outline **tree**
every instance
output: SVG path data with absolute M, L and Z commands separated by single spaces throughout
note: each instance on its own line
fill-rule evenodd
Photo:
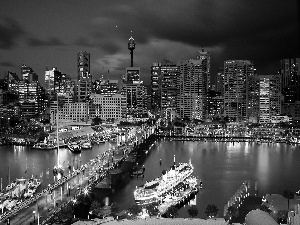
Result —
M 294 194 L 291 190 L 287 189 L 286 188 L 283 192 L 283 194 L 282 194 L 284 198 L 288 199 L 288 211 L 289 209 L 289 201 L 290 199 L 294 199 Z
M 288 215 L 288 211 L 286 210 L 279 210 L 276 215 L 276 219 L 277 223 L 282 224 L 286 224 L 287 222 Z
M 148 213 L 150 216 L 154 216 L 158 215 L 159 212 L 158 207 L 158 203 L 153 203 L 148 205 L 147 204 L 146 208 L 148 212 Z
M 212 204 L 209 204 L 206 208 L 205 213 L 209 218 L 216 217 L 217 214 L 219 210 L 216 205 Z
M 119 211 L 119 205 L 118 204 L 114 202 L 115 203 L 112 203 L 110 207 L 111 211 L 111 213 L 113 216 L 117 216 L 116 215 Z
M 198 210 L 196 205 L 193 205 L 189 207 L 187 211 L 188 211 L 189 216 L 193 218 L 197 216 L 198 214 Z
M 58 221 L 65 222 L 66 222 L 70 223 L 72 220 L 74 214 L 74 210 L 72 206 L 72 205 L 69 204 L 67 205 L 61 209 L 57 214 L 56 212 L 56 216 L 58 220 Z
M 98 117 L 94 117 L 96 118 L 92 118 L 94 119 L 92 120 L 94 124 L 94 125 L 98 125 L 102 123 L 102 119 Z
M 167 213 L 165 213 L 168 218 L 172 218 L 172 219 L 178 216 L 178 208 L 176 206 L 172 206 L 165 212 Z
M 238 210 L 237 208 L 233 206 L 229 206 L 227 210 L 226 216 L 229 220 L 230 224 L 232 220 L 232 218 L 237 217 L 239 213 L 238 214 Z
M 270 214 L 272 213 L 272 210 L 267 206 L 263 204 L 263 205 L 260 206 L 260 210 L 264 211 Z
M 135 216 L 137 216 L 141 211 L 141 207 L 134 203 L 129 207 L 128 211 L 129 209 L 129 212 Z
M 100 203 L 97 201 L 93 201 L 91 204 L 90 211 L 93 213 L 91 214 L 98 215 L 99 215 L 102 207 L 101 203 Z

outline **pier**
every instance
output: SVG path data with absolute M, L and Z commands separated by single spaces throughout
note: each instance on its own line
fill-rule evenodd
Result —
M 31 197 L 32 198 L 19 200 L 16 206 L 10 211 L 7 210 L 0 215 L 0 225 L 8 219 L 11 221 L 16 221 L 12 224 L 22 224 L 32 222 L 32 223 L 45 224 L 52 219 L 54 214 L 58 212 L 68 204 L 75 200 L 81 195 L 92 191 L 92 189 L 101 184 L 108 175 L 117 171 L 120 165 L 130 154 L 138 149 L 143 142 L 147 140 L 154 130 L 154 129 L 150 127 L 134 137 L 135 139 L 127 140 L 125 144 L 117 148 L 110 149 L 76 169 L 70 170 L 65 175 L 59 174 L 56 181 Z

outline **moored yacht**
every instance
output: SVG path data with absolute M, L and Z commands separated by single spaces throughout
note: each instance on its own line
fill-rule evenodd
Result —
M 57 148 L 57 146 L 51 143 L 48 143 L 40 142 L 35 144 L 30 148 L 34 149 L 47 150 L 52 150 Z
M 74 142 L 71 143 L 70 144 L 69 142 L 68 147 L 70 150 L 71 151 L 74 153 L 81 153 L 81 147 L 78 143 Z

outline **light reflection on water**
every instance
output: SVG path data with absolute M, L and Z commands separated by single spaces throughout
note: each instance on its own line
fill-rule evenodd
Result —
M 203 182 L 203 188 L 198 195 L 196 200 L 199 213 L 198 217 L 205 217 L 204 213 L 205 209 L 208 204 L 214 204 L 218 206 L 220 215 L 222 215 L 224 206 L 231 197 L 245 180 L 251 179 L 252 190 L 254 185 L 254 181 L 258 180 L 259 196 L 269 193 L 281 193 L 286 188 L 296 191 L 300 189 L 300 169 L 300 147 L 283 144 L 264 144 L 259 145 L 252 143 L 213 142 L 173 141 L 161 140 L 154 145 L 143 163 L 146 169 L 144 179 L 132 179 L 125 185 L 110 195 L 110 202 L 118 202 L 121 209 L 127 209 L 130 204 L 134 202 L 133 196 L 133 192 L 136 186 L 140 186 L 147 180 L 153 179 L 161 175 L 162 170 L 168 170 L 173 163 L 173 155 L 176 154 L 176 163 L 181 162 L 187 162 L 191 159 L 194 168 L 194 175 L 200 177 Z M 57 162 L 57 150 L 47 151 L 35 150 L 20 146 L 0 146 L 1 155 L 0 160 L 0 176 L 3 181 L 3 188 L 8 184 L 8 167 L 10 167 L 11 180 L 22 177 L 28 178 L 34 175 L 40 176 L 43 171 L 42 181 L 44 186 L 53 182 L 52 169 Z M 60 149 L 60 161 L 66 168 L 69 163 L 75 167 L 80 166 L 103 152 L 112 146 L 109 142 L 103 145 L 93 146 L 93 150 L 83 150 L 81 155 L 72 154 L 68 149 Z M 187 206 L 178 212 L 180 217 L 188 217 L 187 210 Z M 47 169 L 50 169 L 50 175 L 46 176 Z M 162 160 L 162 165 L 158 164 L 160 159 Z
M 245 180 L 251 180 L 252 190 L 251 194 L 254 194 L 254 182 L 258 180 L 259 196 L 269 193 L 281 193 L 286 188 L 296 191 L 300 189 L 300 180 L 294 178 L 300 176 L 300 146 L 288 146 L 284 144 L 269 144 L 263 143 L 259 145 L 255 143 L 248 143 L 242 142 L 238 143 L 212 142 L 198 142 L 188 141 L 184 142 L 180 141 L 176 142 L 160 141 L 153 147 L 148 157 L 144 163 L 146 168 L 144 179 L 133 179 L 117 192 L 110 196 L 110 202 L 119 202 L 121 209 L 127 209 L 133 201 L 133 191 L 135 187 L 144 184 L 146 180 L 151 180 L 161 175 L 162 170 L 168 169 L 173 163 L 173 155 L 176 154 L 176 162 L 188 162 L 190 158 L 194 167 L 194 174 L 202 179 L 203 183 L 203 188 L 198 195 L 196 200 L 199 213 L 198 217 L 204 217 L 205 208 L 209 204 L 214 204 L 218 206 L 219 211 L 219 215 L 223 215 L 224 206 Z M 186 206 L 179 211 L 179 217 L 189 217 Z M 162 166 L 158 164 L 160 157 L 162 160 Z

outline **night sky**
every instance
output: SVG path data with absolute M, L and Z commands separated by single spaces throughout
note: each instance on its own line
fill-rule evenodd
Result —
M 130 66 L 130 55 L 127 45 L 132 30 L 136 45 L 134 53 L 134 66 L 141 67 L 141 79 L 149 85 L 152 62 L 159 62 L 163 59 L 168 59 L 173 61 L 194 58 L 197 51 L 201 50 L 203 45 L 205 51 L 209 51 L 211 56 L 211 76 L 214 77 L 224 60 L 233 59 L 253 60 L 259 74 L 277 74 L 280 59 L 300 57 L 299 15 L 300 9 L 297 0 L 182 0 L 135 0 L 106 1 L 98 0 L 53 0 L 49 1 L 43 0 L 1 0 L 0 7 L 0 74 L 1 79 L 7 70 L 20 74 L 20 68 L 23 63 L 31 67 L 37 73 L 42 84 L 46 67 L 56 67 L 62 72 L 76 79 L 77 67 L 77 52 L 83 50 L 91 53 L 91 73 L 94 79 L 99 79 L 102 73 L 106 79 L 109 72 L 110 79 L 117 78 L 124 73 L 125 67 Z

